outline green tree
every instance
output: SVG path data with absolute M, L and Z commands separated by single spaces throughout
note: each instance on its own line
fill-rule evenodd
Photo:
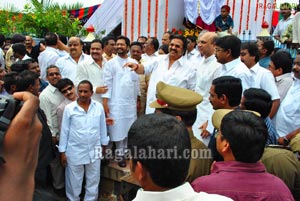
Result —
M 81 4 L 77 3 L 73 5 L 69 6 L 65 4 L 61 6 L 57 3 L 52 3 L 52 0 L 30 0 L 30 4 L 25 5 L 21 15 L 11 10 L 9 11 L 0 11 L 0 23 L 7 25 L 1 27 L 0 30 L 3 34 L 7 35 L 11 35 L 13 33 L 17 33 L 29 34 L 33 36 L 39 37 L 43 37 L 45 33 L 49 31 L 54 32 L 68 36 L 72 36 L 77 35 L 81 32 L 82 28 L 81 23 L 78 19 L 70 18 L 67 9 L 77 9 L 83 6 Z

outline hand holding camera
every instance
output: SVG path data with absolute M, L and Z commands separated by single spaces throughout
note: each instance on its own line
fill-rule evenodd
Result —
M 12 119 L 7 119 L 8 126 L 6 132 L 4 126 L 4 131 L 3 140 L 1 148 L 1 154 L 6 162 L 0 165 L 0 200 L 32 200 L 32 198 L 34 187 L 34 174 L 37 163 L 39 143 L 41 134 L 42 126 L 37 117 L 37 112 L 39 105 L 39 98 L 28 92 L 17 92 L 13 94 L 13 98 L 20 101 L 23 101 L 23 105 L 17 114 L 13 113 Z M 6 112 L 7 107 L 4 106 L 2 115 Z M 1 98 L 9 102 L 14 100 Z M 7 103 L 3 105 L 8 106 Z

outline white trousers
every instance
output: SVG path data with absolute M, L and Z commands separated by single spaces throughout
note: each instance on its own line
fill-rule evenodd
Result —
M 113 145 L 114 142 L 116 146 L 115 153 L 116 156 L 124 156 L 125 153 L 127 149 L 128 139 L 128 137 L 124 138 L 123 140 L 119 141 L 110 141 L 106 148 L 108 151 L 108 149 L 112 149 Z
M 100 168 L 101 160 L 97 160 L 93 163 L 82 165 L 73 165 L 67 164 L 66 169 L 65 179 L 66 183 L 66 194 L 69 201 L 80 201 L 80 197 L 79 196 L 81 192 L 83 180 L 83 176 L 85 175 L 86 182 L 85 189 L 85 194 L 84 201 L 94 201 L 98 200 L 98 191 L 100 179 Z

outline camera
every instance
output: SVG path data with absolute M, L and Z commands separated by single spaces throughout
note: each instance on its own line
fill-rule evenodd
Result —
M 13 97 L 9 96 L 0 95 L 0 164 L 6 163 L 5 162 L 5 161 L 2 154 L 2 147 L 4 138 L 7 130 L 9 126 L 11 121 L 14 117 L 19 111 L 22 106 L 23 103 L 21 101 L 17 100 L 16 101 Z

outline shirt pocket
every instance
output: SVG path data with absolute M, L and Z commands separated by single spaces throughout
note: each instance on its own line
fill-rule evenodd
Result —
M 89 125 L 88 129 L 90 130 L 91 134 L 96 133 L 97 133 L 100 128 L 100 114 L 94 114 L 90 115 L 87 119 L 88 119 L 87 125 Z
M 138 80 L 138 79 L 137 75 L 133 75 L 132 73 L 134 72 L 128 72 L 124 74 L 123 75 L 119 81 L 119 96 L 121 99 L 125 99 L 127 100 L 132 99 L 137 97 L 134 97 L 136 93 L 136 83 Z
M 299 110 L 300 108 L 298 107 L 294 104 L 289 104 L 285 106 L 284 110 L 287 117 L 296 117 L 298 113 L 298 117 L 299 115 Z
M 71 128 L 74 128 L 75 131 L 80 132 L 84 132 L 86 129 L 86 123 L 87 121 L 84 115 L 77 114 L 73 114 L 72 116 L 71 123 Z

